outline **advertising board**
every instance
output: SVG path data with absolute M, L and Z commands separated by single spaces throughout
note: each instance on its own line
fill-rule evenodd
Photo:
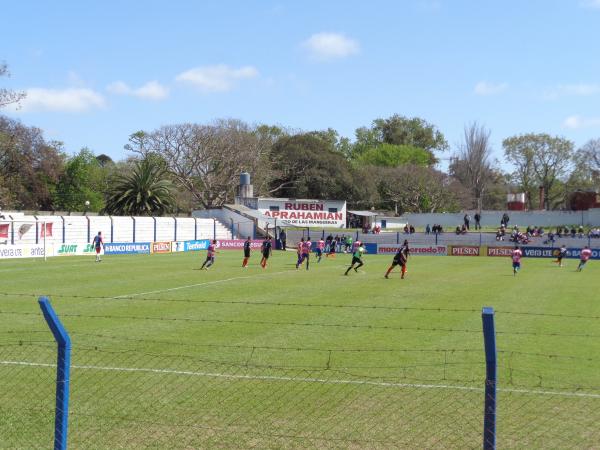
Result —
M 449 255 L 454 256 L 480 256 L 480 247 L 476 246 L 449 246 L 449 252 L 448 250 Z
M 440 245 L 409 245 L 411 255 L 418 255 L 441 256 L 447 256 L 447 247 Z M 395 254 L 401 246 L 400 244 L 378 244 L 377 250 L 377 254 Z
M 142 243 L 104 243 L 104 252 L 106 255 L 127 254 L 150 254 L 151 250 L 151 242 L 146 242 Z

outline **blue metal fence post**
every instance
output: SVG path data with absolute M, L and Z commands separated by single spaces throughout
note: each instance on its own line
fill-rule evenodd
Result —
M 217 219 L 213 218 L 213 240 L 216 239 L 216 220 Z
M 174 217 L 174 241 L 177 241 L 177 232 L 178 224 L 177 217 Z
M 400 234 L 398 231 L 396 234 L 396 244 L 399 244 L 400 238 Z
M 110 242 L 112 243 L 114 242 L 113 238 L 114 234 L 114 226 L 113 217 L 111 216 L 109 216 L 111 224 L 110 227 L 110 234 L 111 232 Z
M 157 221 L 156 217 L 153 216 L 152 218 L 153 220 L 153 242 L 156 242 L 157 240 Z
M 39 225 L 38 218 L 35 216 L 34 216 L 36 220 L 35 227 L 36 232 L 36 236 L 35 241 L 36 245 L 39 244 Z
M 485 397 L 484 418 L 483 445 L 483 450 L 496 450 L 496 402 L 497 380 L 497 361 L 496 340 L 494 320 L 494 311 L 492 307 L 484 307 L 482 310 L 482 317 L 486 363 Z
M 57 343 L 58 348 L 57 365 L 56 394 L 55 425 L 54 446 L 54 450 L 66 450 L 67 446 L 68 428 L 69 384 L 70 386 L 70 367 L 71 345 L 70 337 L 55 313 L 47 297 L 40 297 L 38 301 L 45 319 Z
M 66 243 L 66 229 L 65 220 L 64 216 L 59 216 L 61 217 L 62 225 L 62 242 L 63 244 Z
M 194 240 L 196 240 L 198 239 L 197 230 L 197 219 L 196 217 L 192 218 L 194 219 Z

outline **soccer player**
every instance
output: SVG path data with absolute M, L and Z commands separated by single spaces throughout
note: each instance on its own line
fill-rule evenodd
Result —
M 389 278 L 389 275 L 395 266 L 400 265 L 401 267 L 401 279 L 404 279 L 406 272 L 406 268 L 408 256 L 410 252 L 408 245 L 408 241 L 406 239 L 402 246 L 398 250 L 396 254 L 393 259 L 392 264 L 388 269 L 385 275 L 385 278 Z
M 580 262 L 578 266 L 577 271 L 580 272 L 584 267 L 592 255 L 592 250 L 588 247 L 590 246 L 586 246 L 581 250 L 580 257 Z
M 261 263 L 260 263 L 263 269 L 266 267 L 268 258 L 270 257 L 272 250 L 272 246 L 271 237 L 267 235 L 267 239 L 262 243 L 261 250 L 263 256 L 262 257 Z
M 303 255 L 304 242 L 304 238 L 300 238 L 302 239 L 297 243 L 297 258 L 296 269 L 298 270 L 300 265 L 303 261 L 302 255 Z
M 101 231 L 100 230 L 96 236 L 95 236 L 93 240 L 93 244 L 95 248 L 96 253 L 96 257 L 95 262 L 101 262 L 101 258 L 100 253 L 101 249 L 103 246 L 103 240 Z
M 515 248 L 512 252 L 511 256 L 512 260 L 513 274 L 515 277 L 516 275 L 520 269 L 521 265 L 520 262 L 523 255 L 523 253 L 519 246 L 515 246 Z
M 207 270 L 213 265 L 215 260 L 216 248 L 217 240 L 213 240 L 211 244 L 208 246 L 206 259 L 203 264 L 201 268 L 202 271 L 204 269 Z
M 306 260 L 306 270 L 309 270 L 310 254 L 310 253 L 312 249 L 312 243 L 310 237 L 308 237 L 306 241 L 304 243 L 302 253 L 302 261 Z
M 345 275 L 348 275 L 349 271 L 353 268 L 356 273 L 358 269 L 358 268 L 364 265 L 364 264 L 361 259 L 362 255 L 365 251 L 364 247 L 362 245 L 358 247 L 357 247 L 355 251 L 353 252 L 352 257 L 352 262 L 350 266 L 348 268 L 345 273 Z M 356 267 L 355 266 L 354 268 L 355 264 L 359 264 Z
M 243 252 L 244 252 L 244 256 L 242 266 L 242 268 L 247 268 L 248 262 L 251 255 L 251 239 L 249 235 L 244 243 Z
M 559 250 L 557 256 L 557 260 L 554 262 L 558 263 L 559 267 L 563 267 L 562 260 L 563 258 L 567 256 L 567 248 L 563 245 L 562 245 Z
M 323 253 L 325 249 L 325 241 L 321 238 L 318 242 L 316 252 L 318 258 L 317 262 L 318 264 L 321 260 Z

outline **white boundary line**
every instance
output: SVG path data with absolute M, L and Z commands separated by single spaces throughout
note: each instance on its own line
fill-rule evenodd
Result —
M 289 381 L 310 383 L 331 384 L 366 385 L 384 387 L 417 388 L 424 389 L 442 389 L 483 392 L 484 388 L 454 385 L 381 382 L 362 380 L 329 379 L 262 375 L 240 375 L 220 373 L 188 371 L 168 369 L 136 368 L 126 367 L 115 367 L 80 365 L 72 365 L 71 369 L 87 370 L 152 373 L 182 375 L 218 378 L 248 380 L 283 381 Z M 600 394 L 576 392 L 498 388 L 498 392 L 539 395 L 552 395 L 568 397 L 576 397 L 600 399 Z M 21 361 L 5 361 L 0 361 L 0 365 L 11 365 L 55 368 L 56 364 Z
M 254 275 L 243 276 L 211 281 L 176 287 L 139 293 L 127 294 L 113 297 L 113 299 L 125 299 L 130 297 L 134 297 L 152 294 L 168 292 L 196 287 L 209 285 L 222 283 L 237 280 L 253 278 L 263 278 L 259 273 Z M 288 273 L 288 271 L 279 271 L 281 272 L 266 273 L 265 276 L 271 275 L 275 275 L 279 274 Z

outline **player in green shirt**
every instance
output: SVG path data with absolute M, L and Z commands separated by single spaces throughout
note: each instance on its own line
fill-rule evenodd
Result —
M 348 275 L 349 271 L 353 268 L 356 273 L 358 268 L 364 265 L 361 258 L 363 254 L 367 251 L 365 249 L 362 245 L 358 245 L 360 246 L 357 246 L 352 255 L 352 261 L 351 266 L 349 266 L 344 275 Z

